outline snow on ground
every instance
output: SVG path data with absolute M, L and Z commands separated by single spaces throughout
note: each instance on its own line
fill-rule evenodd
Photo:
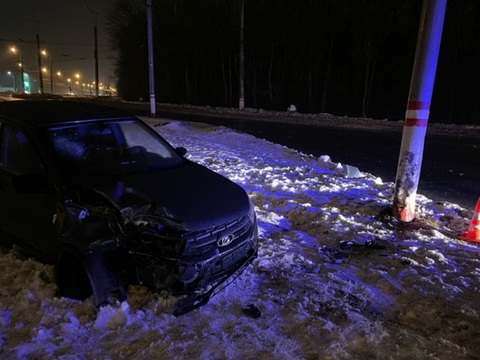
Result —
M 319 159 L 248 135 L 209 125 L 169 122 L 155 128 L 175 146 L 184 146 L 189 150 L 188 157 L 228 177 L 246 188 L 254 203 L 259 221 L 260 242 L 259 257 L 244 273 L 203 307 L 177 318 L 165 312 L 163 301 L 156 295 L 133 290 L 125 302 L 96 310 L 89 300 L 82 302 L 56 297 L 52 268 L 30 259 L 22 259 L 12 251 L 0 253 L 0 359 L 376 359 L 480 359 L 480 267 L 479 244 L 458 240 L 458 235 L 467 230 L 473 212 L 453 204 L 435 203 L 419 194 L 417 201 L 417 219 L 409 224 L 399 224 L 389 215 L 393 186 L 370 174 L 357 178 L 346 178 L 345 165 L 333 163 L 326 155 Z

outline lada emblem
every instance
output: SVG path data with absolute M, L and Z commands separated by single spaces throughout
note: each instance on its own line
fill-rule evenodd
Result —
M 233 234 L 229 234 L 224 236 L 223 236 L 217 241 L 217 245 L 220 247 L 223 247 L 228 245 L 233 242 L 234 238 L 234 236 Z

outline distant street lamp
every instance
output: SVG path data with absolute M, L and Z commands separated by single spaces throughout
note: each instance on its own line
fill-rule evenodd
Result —
M 14 92 L 16 92 L 16 79 L 14 74 L 10 71 L 7 72 L 8 75 L 12 76 L 13 80 L 13 84 Z
M 23 57 L 21 53 L 17 48 L 13 47 L 11 47 L 10 50 L 14 54 L 19 56 L 19 64 L 21 71 L 20 92 L 23 93 L 24 93 L 24 68 Z
M 99 90 L 98 86 L 99 80 L 99 76 L 98 55 L 98 46 L 97 25 L 97 21 L 98 15 L 99 13 L 91 9 L 88 5 L 84 4 L 85 8 L 87 8 L 94 16 L 94 49 L 95 71 L 95 79 L 96 83 L 95 90 L 95 97 L 98 98 L 99 96 Z
M 38 32 L 36 35 L 37 50 L 38 64 L 39 79 L 40 87 L 40 94 L 43 94 L 44 92 L 43 80 L 42 67 L 41 57 L 42 53 L 40 49 L 40 40 Z
M 47 56 L 47 54 L 48 54 L 49 58 L 50 66 L 50 92 L 53 96 L 54 91 L 53 88 L 53 68 L 52 63 L 53 61 L 51 53 L 48 53 L 47 52 L 46 50 L 42 50 L 41 53 L 42 55 Z M 46 68 L 45 66 L 42 70 L 46 73 Z
M 71 82 L 71 78 L 67 78 L 66 80 L 67 80 L 66 84 L 69 90 L 69 91 L 70 96 L 73 92 L 72 91 Z
M 80 75 L 79 73 L 75 73 L 74 76 L 76 80 L 75 83 L 76 86 L 77 84 L 77 90 L 78 92 L 78 88 L 80 85 L 80 81 L 79 81 L 81 76 Z

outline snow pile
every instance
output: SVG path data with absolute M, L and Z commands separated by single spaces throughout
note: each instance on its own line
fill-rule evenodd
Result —
M 480 303 L 479 299 L 480 275 L 479 246 L 457 240 L 457 236 L 468 228 L 471 212 L 452 204 L 434 203 L 419 194 L 417 201 L 417 220 L 410 224 L 398 224 L 389 216 L 393 185 L 369 174 L 350 178 L 342 165 L 334 163 L 326 155 L 318 159 L 248 135 L 208 125 L 171 122 L 155 128 L 175 146 L 184 146 L 189 150 L 188 157 L 228 177 L 246 188 L 254 203 L 259 221 L 260 241 L 259 257 L 241 276 L 217 295 L 205 306 L 177 318 L 165 312 L 166 307 L 159 295 L 138 291 L 125 302 L 96 309 L 89 300 L 81 302 L 56 297 L 52 268 L 29 259 L 23 260 L 13 251 L 0 254 L 0 359 L 8 359 L 350 359 L 480 359 Z

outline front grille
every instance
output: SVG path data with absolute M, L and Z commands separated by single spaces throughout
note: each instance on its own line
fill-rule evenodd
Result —
M 248 216 L 242 218 L 220 226 L 214 227 L 205 231 L 185 234 L 186 246 L 184 253 L 184 258 L 197 257 L 203 258 L 217 252 L 223 253 L 236 246 L 247 238 L 253 224 L 251 222 Z M 233 237 L 233 241 L 226 246 L 220 247 L 217 245 L 217 241 L 223 237 L 231 234 Z

